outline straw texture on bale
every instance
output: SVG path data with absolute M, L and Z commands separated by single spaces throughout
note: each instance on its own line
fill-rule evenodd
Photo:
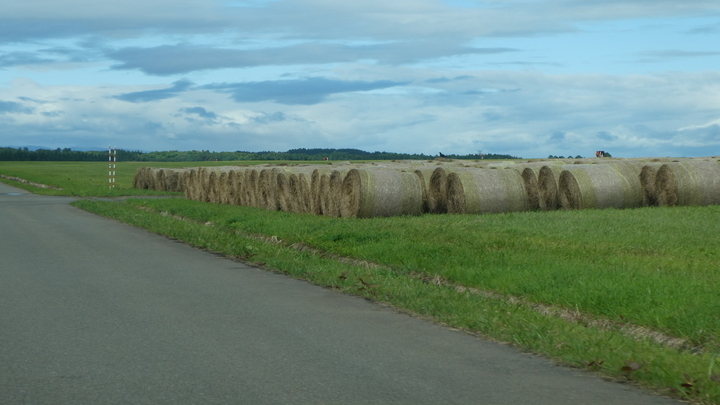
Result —
M 242 191 L 242 197 L 244 200 L 244 205 L 255 207 L 259 207 L 258 198 L 258 186 L 259 172 L 254 169 L 248 169 L 245 173 Z
M 235 199 L 235 174 L 234 176 L 235 170 L 230 170 L 230 171 L 221 173 L 219 178 L 219 182 L 218 184 L 219 188 L 218 193 L 220 197 L 220 203 L 225 204 L 233 204 Z
M 332 203 L 330 195 L 330 173 L 323 173 L 320 175 L 319 188 L 319 195 L 318 197 L 320 206 L 319 208 L 320 214 L 327 216 L 332 216 L 330 215 Z
M 429 212 L 432 213 L 441 214 L 448 213 L 448 174 L 452 173 L 460 169 L 460 166 L 454 165 L 443 165 L 435 168 L 430 178 L 429 187 L 427 195 L 427 203 Z
M 279 210 L 290 212 L 294 211 L 292 193 L 290 189 L 289 179 L 287 174 L 283 172 L 279 172 L 276 176 L 276 185 L 277 189 L 276 192 L 278 203 Z
M 137 171 L 134 177 L 133 182 L 133 187 L 140 189 L 151 189 L 155 186 L 149 182 L 152 180 L 152 174 L 150 173 L 151 169 L 148 167 L 140 167 Z
M 199 177 L 199 168 L 194 168 L 189 171 L 184 177 L 185 189 L 185 198 L 192 200 L 198 200 L 199 193 L 198 189 Z
M 317 168 L 311 166 L 302 165 L 300 166 L 292 166 L 283 168 L 284 173 L 286 174 L 288 183 L 280 193 L 281 205 L 284 204 L 287 208 L 292 210 L 292 212 L 305 213 L 311 212 L 312 198 L 311 185 L 310 185 L 312 174 Z
M 310 184 L 309 207 L 309 212 L 318 215 L 322 215 L 321 203 L 320 184 L 321 177 L 322 173 L 320 168 L 315 168 L 312 172 L 310 176 Z
M 349 168 L 340 168 L 332 171 L 329 175 L 325 174 L 321 175 L 320 188 L 321 195 L 320 200 L 322 214 L 326 216 L 339 217 L 341 214 L 341 205 L 343 182 L 346 175 L 351 169 Z
M 277 193 L 277 177 L 278 169 L 267 168 L 261 170 L 258 179 L 258 188 L 259 206 L 268 210 L 279 210 L 279 205 Z
M 228 172 L 227 179 L 227 184 L 230 190 L 229 193 L 231 197 L 228 202 L 229 204 L 234 205 L 243 205 L 241 200 L 244 175 L 244 171 L 240 170 L 233 170 Z
M 311 209 L 312 199 L 309 176 L 311 176 L 311 173 L 301 172 L 297 174 L 297 186 L 295 187 L 297 191 L 299 210 L 299 212 L 304 213 L 310 213 Z
M 415 169 L 414 173 L 419 178 L 421 187 L 422 195 L 422 209 L 421 207 L 423 213 L 428 213 L 432 211 L 430 207 L 430 181 L 434 172 L 436 168 L 432 166 L 425 166 Z
M 166 168 L 164 169 L 157 169 L 155 172 L 155 185 L 154 189 L 159 191 L 176 192 L 183 192 L 182 174 L 188 169 L 172 169 Z
M 658 206 L 658 198 L 656 188 L 656 177 L 657 171 L 662 164 L 660 163 L 650 163 L 644 165 L 641 170 L 639 176 L 642 192 L 643 199 L 642 204 L 644 206 Z
M 658 206 L 700 206 L 720 204 L 720 164 L 714 161 L 695 160 L 664 164 L 657 170 L 656 181 L 656 187 Z
M 185 174 L 190 170 L 186 168 L 178 169 L 172 171 L 166 175 L 166 187 L 167 191 L 174 192 L 184 192 L 184 178 Z
M 141 168 L 138 168 L 134 177 L 133 178 L 133 188 L 135 188 L 142 189 L 144 184 L 141 184 L 141 174 L 144 169 L 144 167 L 139 167 Z
M 563 170 L 561 166 L 542 166 L 538 175 L 538 202 L 542 211 L 551 211 L 560 208 L 560 190 L 558 187 L 558 180 Z
M 300 213 L 301 212 L 307 212 L 307 199 L 308 187 L 302 184 L 303 181 L 300 179 L 298 174 L 285 172 L 280 172 L 277 176 L 277 192 L 280 209 L 284 211 Z
M 152 175 L 154 178 L 154 185 L 153 189 L 157 191 L 167 191 L 166 176 L 166 171 L 170 173 L 171 169 L 166 169 L 160 168 L 158 169 L 152 169 Z
M 416 215 L 420 213 L 494 213 L 536 209 L 627 208 L 657 205 L 699 205 L 720 204 L 720 163 L 717 158 L 653 158 L 621 159 L 569 159 L 565 165 L 559 160 L 459 162 L 417 161 L 396 161 L 359 165 L 350 163 L 307 165 L 282 165 L 201 167 L 180 169 L 140 167 L 132 180 L 135 188 L 185 193 L 186 198 L 200 201 L 261 207 L 266 209 L 337 216 L 366 217 L 371 216 Z
M 220 192 L 219 177 L 219 173 L 215 171 L 209 171 L 208 178 L 206 187 L 207 189 L 207 193 L 206 202 L 215 203 L 220 203 Z
M 207 167 L 201 167 L 198 171 L 198 201 L 207 202 L 209 201 L 209 193 L 210 195 L 209 186 L 209 180 L 210 172 Z
M 448 212 L 455 214 L 474 214 L 524 211 L 528 209 L 526 193 L 520 172 L 513 168 L 489 169 L 475 169 L 463 168 L 449 174 L 447 178 L 448 183 L 447 194 Z
M 345 174 L 350 170 L 346 169 L 339 170 L 333 170 L 329 178 L 329 198 L 330 202 L 329 209 L 329 216 L 340 216 L 341 201 L 342 189 L 342 184 L 344 180 Z
M 403 215 L 419 215 L 422 211 L 422 190 L 419 177 L 412 172 L 385 170 L 363 169 L 352 169 L 347 174 L 342 184 L 342 200 L 340 213 L 342 217 L 357 218 L 383 217 Z
M 560 201 L 563 208 L 568 209 L 614 208 L 636 208 L 642 206 L 643 199 L 639 176 L 640 169 L 638 165 L 634 165 L 619 163 L 609 163 L 607 164 L 575 165 L 566 165 L 559 179 L 559 187 Z
M 447 173 L 443 167 L 437 167 L 433 172 L 430 178 L 427 199 L 428 197 L 428 211 L 431 213 L 447 213 Z
M 540 201 L 538 183 L 538 178 L 541 167 L 534 166 L 530 167 L 525 167 L 522 172 L 521 175 L 524 185 L 526 193 L 528 208 L 530 210 L 537 210 L 540 206 Z

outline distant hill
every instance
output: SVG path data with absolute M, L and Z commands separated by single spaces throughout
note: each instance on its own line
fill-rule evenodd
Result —
M 322 161 L 326 159 L 332 161 L 361 160 L 429 160 L 438 157 L 422 154 L 410 154 L 386 152 L 368 152 L 356 149 L 306 149 L 302 148 L 279 152 L 264 151 L 260 152 L 246 152 L 242 151 L 228 152 L 192 151 L 164 151 L 152 152 L 132 151 L 117 149 L 117 161 L 152 161 L 156 162 L 199 161 L 299 161 Z M 0 148 L 0 161 L 104 161 L 108 159 L 107 148 L 84 148 L 88 150 L 78 150 L 70 148 L 56 149 L 39 148 L 34 150 L 29 147 L 14 148 L 10 147 Z M 481 159 L 480 155 L 476 154 L 462 155 L 449 154 L 442 157 L 450 159 Z M 510 155 L 504 154 L 483 154 L 482 159 L 519 159 Z
M 14 146 L 0 147 L 0 149 L 8 148 L 15 149 L 26 149 L 30 151 L 43 150 L 53 150 L 54 148 L 43 146 L 38 146 L 26 145 L 24 146 Z M 88 151 L 106 151 L 109 149 L 106 147 L 69 147 L 68 149 L 75 151 L 87 152 Z

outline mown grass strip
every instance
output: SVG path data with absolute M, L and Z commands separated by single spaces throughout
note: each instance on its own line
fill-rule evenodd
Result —
M 620 322 L 630 322 L 686 340 L 692 345 L 711 351 L 720 349 L 720 302 L 716 299 L 720 288 L 720 244 L 716 243 L 720 228 L 720 206 L 700 207 L 540 212 L 476 216 L 468 215 L 448 215 L 362 219 L 345 219 L 266 211 L 254 208 L 217 205 L 177 199 L 173 200 L 131 200 L 129 204 L 140 206 L 249 233 L 273 235 L 285 240 L 303 243 L 334 254 L 375 262 L 406 274 L 417 272 L 435 275 L 461 285 L 521 297 L 534 302 L 555 305 Z
M 635 340 L 618 332 L 602 330 L 545 316 L 525 306 L 466 292 L 449 286 L 424 283 L 421 278 L 409 277 L 407 273 L 412 267 L 390 263 L 389 268 L 352 265 L 305 251 L 238 235 L 236 224 L 246 222 L 245 216 L 263 224 L 265 230 L 281 230 L 280 222 L 290 227 L 298 226 L 297 221 L 289 219 L 298 214 L 270 213 L 239 207 L 226 207 L 188 202 L 160 206 L 180 211 L 185 207 L 187 216 L 200 221 L 213 220 L 218 226 L 208 226 L 141 209 L 162 201 L 136 201 L 121 203 L 85 200 L 73 203 L 81 208 L 204 248 L 246 261 L 261 262 L 263 267 L 307 280 L 313 283 L 389 304 L 395 307 L 446 325 L 514 345 L 521 349 L 547 356 L 567 365 L 586 368 L 622 380 L 632 381 L 660 392 L 702 403 L 720 403 L 720 377 L 716 372 L 717 355 L 710 352 L 695 354 L 660 346 L 649 340 Z M 309 222 L 302 233 L 318 232 L 338 219 L 329 219 L 321 224 Z M 259 232 L 269 236 L 282 237 L 280 232 Z M 232 208 L 233 216 L 216 212 Z M 357 224 L 345 222 L 343 229 L 350 229 Z M 469 217 L 457 217 L 463 221 L 468 221 Z M 388 230 L 394 227 L 384 223 Z

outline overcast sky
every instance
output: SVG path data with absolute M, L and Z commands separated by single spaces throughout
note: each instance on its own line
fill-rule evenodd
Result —
M 720 155 L 720 1 L 711 0 L 122 0 L 26 0 L 0 2 L 0 146 L 108 147 L 136 150 L 284 151 L 293 148 L 354 148 L 370 151 L 436 154 L 502 153 L 527 158 L 567 155 L 593 156 L 596 150 L 606 150 L 616 157 Z

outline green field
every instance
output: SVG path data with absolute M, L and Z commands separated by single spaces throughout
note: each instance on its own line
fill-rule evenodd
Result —
M 137 190 L 132 187 L 134 177 L 139 167 L 164 167 L 171 168 L 209 166 L 250 165 L 267 164 L 267 161 L 259 162 L 255 161 L 231 162 L 210 161 L 206 162 L 116 162 L 116 187 L 111 190 L 108 184 L 108 162 L 55 162 L 51 161 L 35 162 L 20 162 L 0 161 L 0 174 L 8 176 L 19 177 L 37 183 L 62 188 L 63 190 L 45 189 L 13 182 L 14 186 L 23 188 L 34 193 L 46 195 L 64 195 L 88 197 L 93 196 L 125 196 L 173 194 L 146 190 Z M 279 164 L 286 162 L 278 161 L 272 163 Z
M 81 208 L 276 271 L 390 305 L 410 313 L 552 358 L 559 362 L 648 387 L 662 393 L 703 403 L 720 403 L 720 299 L 720 206 L 538 212 L 489 215 L 440 215 L 363 219 L 333 218 L 196 202 L 183 199 L 137 199 L 114 202 L 86 199 L 74 203 Z M 0 174 L 16 176 L 66 189 L 41 191 L 84 196 L 158 193 L 131 189 L 133 171 L 144 164 L 126 163 L 127 175 L 118 168 L 118 188 L 110 194 L 105 188 L 107 164 L 0 162 Z M 156 167 L 173 167 L 165 162 Z

